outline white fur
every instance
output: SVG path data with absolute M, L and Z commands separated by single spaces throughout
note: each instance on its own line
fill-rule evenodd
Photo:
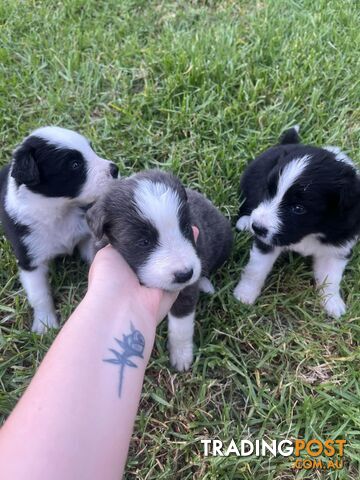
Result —
M 245 304 L 253 304 L 260 293 L 267 276 L 270 272 L 276 260 L 281 252 L 281 248 L 275 248 L 272 252 L 264 254 L 254 245 L 251 250 L 250 255 L 250 259 L 243 272 L 241 279 L 235 289 L 234 294 L 235 298 Z
M 215 289 L 213 285 L 210 280 L 206 277 L 201 277 L 199 281 L 199 289 L 204 293 L 209 294 L 213 294 L 215 293 Z
M 355 239 L 351 241 L 347 242 L 341 246 L 328 245 L 321 242 L 321 234 L 312 234 L 303 238 L 299 243 L 293 244 L 283 249 L 297 252 L 303 256 L 346 256 L 350 252 L 351 248 L 355 245 L 356 241 Z
M 280 231 L 282 224 L 279 215 L 279 207 L 285 194 L 299 177 L 306 167 L 309 161 L 309 156 L 305 155 L 305 156 L 295 159 L 288 163 L 283 170 L 279 178 L 278 182 L 276 195 L 269 200 L 266 200 L 260 203 L 257 208 L 252 211 L 250 218 L 250 224 L 255 223 L 262 227 L 266 228 L 268 232 L 266 236 L 263 240 L 265 243 L 270 242 L 273 236 Z M 242 217 L 238 220 L 240 221 Z
M 313 256 L 314 277 L 322 297 L 322 303 L 325 309 L 330 316 L 337 318 L 346 312 L 346 307 L 340 295 L 340 284 L 343 272 L 348 261 L 347 256 L 356 242 L 356 240 L 351 241 L 342 246 L 337 247 L 323 244 L 320 239 L 320 235 L 313 234 L 306 237 L 299 242 L 288 247 L 276 247 L 271 253 L 262 253 L 254 244 L 250 254 L 250 259 L 244 270 L 240 280 L 234 292 L 234 296 L 243 303 L 253 304 L 260 293 L 267 276 L 271 270 L 273 265 L 280 253 L 286 250 L 294 251 L 304 256 Z
M 151 286 L 168 290 L 180 290 L 198 280 L 201 272 L 201 263 L 192 244 L 181 232 L 178 219 L 178 212 L 181 205 L 177 193 L 164 183 L 147 180 L 139 181 L 134 193 L 134 199 L 139 215 L 148 220 L 155 226 L 159 235 L 159 246 L 151 254 L 148 260 L 139 270 L 139 276 L 144 283 Z M 185 271 L 193 269 L 193 276 L 185 283 L 178 284 L 174 283 L 174 272 Z
M 59 149 L 64 148 L 69 148 L 77 150 L 83 155 L 87 165 L 87 180 L 80 193 L 77 198 L 77 202 L 85 204 L 91 203 L 97 199 L 100 191 L 107 187 L 109 182 L 109 178 L 112 179 L 109 168 L 110 162 L 98 156 L 91 147 L 87 139 L 79 133 L 66 129 L 54 126 L 48 126 L 37 129 L 31 134 L 39 137 L 47 141 L 53 145 L 57 145 Z
M 90 237 L 90 231 L 85 219 L 85 212 L 78 207 L 76 199 L 73 201 L 62 198 L 50 198 L 32 192 L 24 185 L 17 187 L 14 179 L 9 177 L 7 194 L 5 198 L 5 208 L 12 219 L 24 225 L 31 227 L 31 233 L 23 239 L 34 266 L 47 262 L 56 256 L 66 254 L 72 254 L 75 247 L 80 241 Z
M 29 136 L 36 136 L 41 138 L 52 144 L 61 148 L 70 148 L 75 149 L 81 152 L 85 158 L 92 154 L 93 151 L 88 140 L 82 135 L 72 130 L 71 130 L 56 126 L 44 126 L 46 127 L 41 127 L 33 131 Z
M 92 262 L 96 253 L 99 249 L 94 241 L 94 239 L 92 235 L 90 236 L 84 236 L 80 241 L 77 246 L 79 250 L 80 255 L 83 260 L 90 265 Z
M 185 371 L 189 369 L 193 360 L 193 339 L 194 327 L 195 311 L 183 317 L 176 317 L 169 313 L 168 316 L 168 346 L 171 365 L 179 371 Z
M 342 258 L 324 255 L 319 255 L 314 257 L 314 275 L 317 286 L 319 287 L 322 298 L 322 302 L 323 306 L 329 315 L 335 318 L 338 318 L 346 312 L 346 306 L 340 295 L 340 284 L 344 270 L 348 261 L 346 258 Z
M 237 230 L 242 231 L 250 231 L 250 216 L 246 215 L 244 215 L 240 217 L 237 222 L 236 225 Z
M 325 146 L 324 149 L 334 154 L 337 161 L 343 162 L 355 168 L 355 166 L 353 162 L 339 147 L 335 146 Z
M 32 271 L 27 271 L 20 269 L 20 278 L 23 286 L 27 294 L 28 300 L 34 311 L 34 318 L 33 320 L 32 331 L 38 333 L 43 333 L 48 328 L 57 328 L 58 324 L 53 302 L 47 277 L 48 271 L 47 265 L 42 265 Z
M 5 197 L 5 208 L 9 215 L 14 221 L 24 225 L 29 226 L 30 234 L 24 237 L 23 241 L 27 248 L 31 261 L 31 266 L 39 268 L 29 272 L 21 270 L 20 275 L 21 280 L 30 302 L 34 309 L 34 321 L 32 330 L 42 334 L 49 327 L 57 327 L 57 322 L 47 277 L 48 262 L 56 256 L 64 254 L 71 254 L 78 244 L 83 258 L 90 263 L 95 253 L 95 248 L 88 225 L 85 219 L 85 213 L 80 207 L 96 200 L 113 179 L 110 173 L 110 162 L 97 156 L 84 136 L 72 131 L 57 127 L 45 127 L 34 131 L 31 135 L 36 135 L 61 148 L 73 148 L 81 152 L 87 165 L 87 179 L 80 193 L 76 198 L 48 197 L 33 192 L 24 185 L 17 186 L 13 177 L 9 176 L 7 191 Z

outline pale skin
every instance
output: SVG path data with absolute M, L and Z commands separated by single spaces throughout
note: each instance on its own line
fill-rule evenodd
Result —
M 120 479 L 123 472 L 140 397 L 145 371 L 153 346 L 157 324 L 165 317 L 177 295 L 156 289 L 146 288 L 140 285 L 135 275 L 123 259 L 112 247 L 108 246 L 98 252 L 89 272 L 89 286 L 85 297 L 63 327 L 44 359 L 32 381 L 0 432 L 0 463 L 1 477 L 14 480 L 26 479 L 37 480 Z M 119 366 L 103 361 L 112 356 L 108 348 L 122 351 L 113 338 L 121 339 L 131 333 L 131 325 L 142 334 L 145 342 L 142 357 L 133 356 L 129 358 L 137 367 L 125 366 L 121 393 L 119 397 Z M 194 228 L 195 238 L 199 232 Z

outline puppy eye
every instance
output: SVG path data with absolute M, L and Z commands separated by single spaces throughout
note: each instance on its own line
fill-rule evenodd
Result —
M 190 224 L 186 224 L 184 228 L 184 232 L 186 236 L 187 235 L 192 236 L 192 226 Z
M 73 161 L 71 165 L 72 170 L 76 170 L 80 168 L 81 165 L 79 161 Z
M 306 211 L 305 207 L 299 204 L 292 206 L 291 209 L 293 213 L 298 215 L 302 215 L 306 213 Z

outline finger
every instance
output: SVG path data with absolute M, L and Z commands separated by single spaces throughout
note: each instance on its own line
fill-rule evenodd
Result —
M 88 274 L 90 282 L 93 279 L 95 272 L 99 272 L 99 270 L 103 273 L 109 272 L 108 275 L 115 274 L 117 278 L 128 276 L 133 277 L 134 273 L 120 253 L 116 249 L 109 244 L 101 249 L 97 252 L 93 261 L 90 267 L 89 274 Z
M 94 272 L 100 263 L 104 261 L 104 258 L 106 258 L 108 254 L 108 252 L 112 249 L 111 245 L 107 245 L 97 251 L 93 260 L 90 266 L 90 268 L 88 274 L 89 282 L 93 278 Z

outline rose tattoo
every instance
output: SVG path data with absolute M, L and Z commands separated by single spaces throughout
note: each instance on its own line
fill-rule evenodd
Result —
M 130 357 L 135 357 L 144 358 L 143 355 L 145 345 L 145 341 L 144 337 L 141 332 L 134 327 L 132 323 L 130 323 L 131 333 L 128 335 L 123 334 L 123 339 L 121 340 L 114 338 L 117 343 L 123 350 L 123 352 L 119 352 L 111 348 L 108 349 L 116 356 L 112 358 L 104 359 L 102 361 L 121 366 L 120 367 L 119 376 L 119 385 L 118 392 L 119 398 L 121 395 L 124 373 L 125 366 L 136 368 L 138 367 L 134 362 L 130 360 Z

